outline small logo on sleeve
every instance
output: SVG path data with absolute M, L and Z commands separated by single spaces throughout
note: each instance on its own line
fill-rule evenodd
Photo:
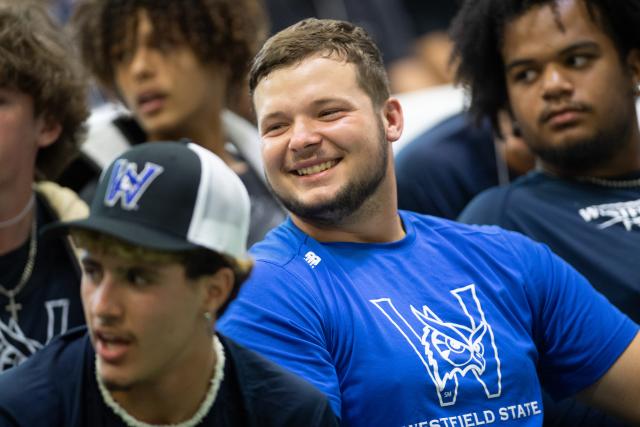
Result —
M 310 251 L 305 254 L 304 259 L 311 267 L 311 268 L 315 268 L 321 261 L 321 258 L 313 252 L 311 251 Z

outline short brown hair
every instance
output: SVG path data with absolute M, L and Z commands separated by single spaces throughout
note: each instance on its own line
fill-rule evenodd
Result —
M 182 265 L 185 270 L 185 275 L 188 279 L 193 280 L 206 275 L 214 274 L 221 268 L 230 268 L 234 274 L 234 285 L 228 299 L 217 312 L 217 316 L 221 316 L 228 306 L 235 298 L 241 286 L 248 277 L 253 267 L 253 262 L 249 260 L 239 260 L 234 257 L 203 248 L 184 251 L 166 251 L 148 248 L 129 243 L 113 236 L 89 230 L 77 229 L 71 229 L 71 235 L 74 243 L 77 247 L 100 253 L 112 255 L 137 261 L 162 264 L 169 263 L 176 263 Z
M 235 86 L 243 82 L 251 59 L 266 37 L 268 22 L 260 0 L 83 0 L 78 4 L 72 20 L 81 52 L 82 60 L 101 85 L 113 93 L 117 93 L 115 78 L 115 67 L 121 56 L 135 49 L 139 10 L 145 11 L 153 25 L 154 39 L 160 46 L 165 42 L 184 42 L 191 48 L 196 56 L 203 64 L 216 63 L 229 68 L 229 83 Z
M 68 39 L 39 3 L 28 1 L 17 2 L 8 0 L 0 0 L 0 84 L 3 88 L 15 90 L 30 96 L 33 100 L 35 117 L 41 116 L 48 120 L 60 123 L 62 131 L 57 140 L 49 146 L 39 150 L 36 161 L 36 173 L 38 178 L 54 180 L 79 152 L 79 146 L 85 136 L 85 121 L 89 114 L 86 97 L 87 89 L 85 77 L 80 64 L 75 59 L 76 55 L 69 48 L 70 44 Z
M 389 84 L 381 53 L 371 38 L 364 29 L 348 22 L 335 20 L 308 18 L 281 31 L 268 39 L 253 61 L 249 76 L 249 84 L 252 97 L 254 91 L 260 80 L 272 72 L 280 68 L 295 64 L 315 54 L 335 55 L 349 63 L 355 64 L 357 71 L 356 75 L 359 86 L 368 94 L 375 106 L 381 106 L 390 96 Z

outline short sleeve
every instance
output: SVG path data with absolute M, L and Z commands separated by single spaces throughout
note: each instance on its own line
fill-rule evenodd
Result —
M 317 295 L 302 279 L 277 265 L 262 261 L 257 261 L 250 278 L 244 285 L 238 297 L 230 306 L 218 323 L 218 329 L 224 334 L 305 379 L 327 395 L 335 413 L 340 415 L 341 405 L 340 389 L 337 375 L 326 338 L 326 318 L 322 311 L 323 305 Z
M 535 243 L 520 234 L 509 232 L 505 240 L 511 245 L 523 264 L 526 291 L 533 313 L 533 331 L 539 353 L 539 374 L 544 387 L 557 398 L 572 395 L 596 382 L 610 368 L 631 342 L 638 331 L 638 326 L 609 302 L 605 297 L 598 293 L 582 275 L 552 252 L 546 245 Z

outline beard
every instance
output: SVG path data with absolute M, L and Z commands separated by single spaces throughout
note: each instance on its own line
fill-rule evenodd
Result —
M 321 225 L 333 225 L 339 223 L 360 209 L 363 205 L 378 189 L 386 176 L 389 154 L 382 121 L 378 120 L 378 131 L 376 136 L 378 149 L 375 155 L 371 160 L 370 166 L 356 176 L 342 187 L 333 198 L 320 203 L 306 204 L 296 198 L 275 190 L 267 178 L 267 183 L 270 190 L 281 202 L 289 212 L 309 222 Z
M 633 131 L 633 126 L 637 126 L 636 114 L 621 114 L 614 117 L 610 116 L 609 126 L 602 127 L 592 136 L 565 142 L 556 146 L 548 144 L 535 137 L 524 136 L 524 140 L 535 155 L 545 162 L 563 171 L 578 175 L 588 174 L 593 169 L 609 162 L 623 149 L 627 146 Z

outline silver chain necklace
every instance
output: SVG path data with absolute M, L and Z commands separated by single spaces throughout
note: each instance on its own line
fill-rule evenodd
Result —
M 37 221 L 36 214 L 34 211 L 29 246 L 28 258 L 18 283 L 14 288 L 8 289 L 0 284 L 0 293 L 8 298 L 9 302 L 5 309 L 7 311 L 11 313 L 11 318 L 18 324 L 18 311 L 22 308 L 21 304 L 16 303 L 15 298 L 27 284 L 32 274 L 37 250 Z
M 614 180 L 592 177 L 578 177 L 577 180 L 581 182 L 585 182 L 597 185 L 604 187 L 615 188 L 640 188 L 640 178 L 628 180 Z

